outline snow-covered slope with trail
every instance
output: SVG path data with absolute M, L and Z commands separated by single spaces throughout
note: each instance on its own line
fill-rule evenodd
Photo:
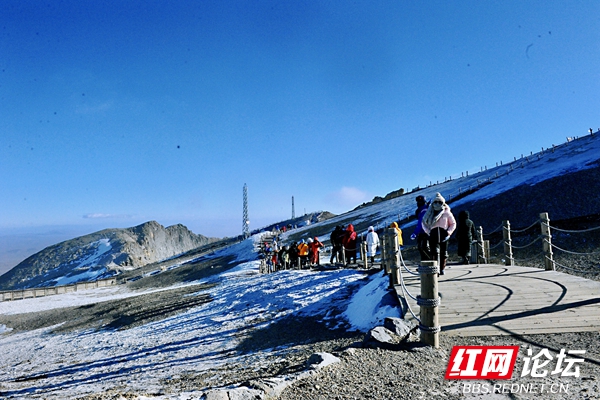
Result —
M 399 316 L 399 309 L 386 299 L 388 279 L 380 274 L 369 275 L 357 270 L 314 271 L 283 271 L 273 274 L 258 274 L 258 260 L 242 263 L 229 271 L 189 284 L 201 288 L 188 296 L 209 295 L 212 301 L 172 317 L 129 329 L 117 330 L 102 329 L 55 334 L 49 333 L 53 327 L 23 332 L 12 332 L 9 327 L 0 323 L 0 346 L 3 350 L 0 372 L 0 396 L 11 398 L 72 398 L 86 394 L 99 393 L 115 388 L 136 393 L 154 394 L 159 399 L 179 399 L 182 394 L 164 394 L 163 383 L 190 374 L 199 374 L 226 365 L 251 365 L 259 369 L 266 359 L 275 357 L 294 344 L 282 340 L 276 348 L 263 348 L 247 354 L 240 347 L 241 343 L 272 324 L 287 318 L 317 318 L 333 328 L 366 330 L 378 324 L 387 316 Z M 136 296 L 153 291 L 133 292 L 122 286 L 118 286 L 34 299 L 0 303 L 0 316 L 34 312 L 62 307 L 84 306 L 92 303 Z M 248 252 L 252 247 L 250 239 L 236 249 Z M 196 396 L 200 396 L 202 387 L 197 389 Z

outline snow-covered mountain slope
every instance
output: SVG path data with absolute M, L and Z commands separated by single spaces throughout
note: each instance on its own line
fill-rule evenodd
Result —
M 299 237 L 320 236 L 327 238 L 335 225 L 352 223 L 359 232 L 365 232 L 368 226 L 382 227 L 399 220 L 409 236 L 416 221 L 408 219 L 416 212 L 415 197 L 420 194 L 430 200 L 439 191 L 454 210 L 468 209 L 475 224 L 484 226 L 484 230 L 496 228 L 505 219 L 513 220 L 513 226 L 527 226 L 533 222 L 539 213 L 548 212 L 553 219 L 571 218 L 600 212 L 600 160 L 600 133 L 595 133 L 519 158 L 508 163 L 500 163 L 477 173 L 465 174 L 415 190 L 390 200 L 364 206 L 326 221 L 299 229 L 288 234 L 295 238 Z M 400 173 L 398 184 L 402 185 Z

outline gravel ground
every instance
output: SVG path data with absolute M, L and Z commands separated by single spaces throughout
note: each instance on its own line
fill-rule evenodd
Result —
M 326 367 L 318 373 L 294 383 L 281 393 L 280 400 L 331 399 L 458 399 L 476 397 L 488 399 L 536 399 L 540 398 L 563 399 L 600 399 L 600 332 L 594 332 L 536 335 L 520 337 L 499 336 L 493 337 L 472 337 L 464 338 L 441 336 L 439 349 L 420 346 L 414 335 L 402 350 L 387 350 L 350 347 L 340 352 L 332 353 L 340 358 L 341 362 Z M 451 348 L 457 345 L 489 345 L 500 346 L 517 345 L 521 347 L 512 379 L 507 381 L 465 381 L 444 379 Z M 580 377 L 560 377 L 559 374 L 543 378 L 520 377 L 527 348 L 532 348 L 534 356 L 543 348 L 547 348 L 555 359 L 560 350 L 586 350 L 584 363 L 580 363 Z M 470 389 L 474 383 L 481 383 L 480 389 Z M 482 392 L 486 390 L 490 393 L 472 393 L 477 391 Z M 529 393 L 524 392 L 529 387 Z

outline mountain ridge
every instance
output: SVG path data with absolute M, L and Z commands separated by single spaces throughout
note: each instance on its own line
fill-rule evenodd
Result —
M 191 232 L 188 228 L 181 224 L 165 227 L 155 221 L 149 221 L 131 228 L 116 228 L 106 229 L 51 245 L 29 257 L 0 277 L 0 289 L 10 290 L 46 286 L 51 286 L 104 278 L 115 275 L 123 271 L 135 269 L 154 262 L 161 261 L 217 240 Z

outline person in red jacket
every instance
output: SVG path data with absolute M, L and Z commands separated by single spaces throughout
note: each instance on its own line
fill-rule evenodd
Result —
M 318 237 L 315 237 L 313 241 L 311 243 L 309 240 L 310 253 L 309 251 L 311 257 L 310 261 L 312 265 L 319 265 L 320 263 L 320 259 L 319 254 L 320 248 L 324 247 L 323 243 L 319 241 Z
M 356 263 L 356 252 L 357 234 L 354 230 L 353 224 L 349 224 L 346 230 L 345 235 L 342 242 L 344 247 L 345 253 L 346 263 L 348 264 L 352 262 Z

